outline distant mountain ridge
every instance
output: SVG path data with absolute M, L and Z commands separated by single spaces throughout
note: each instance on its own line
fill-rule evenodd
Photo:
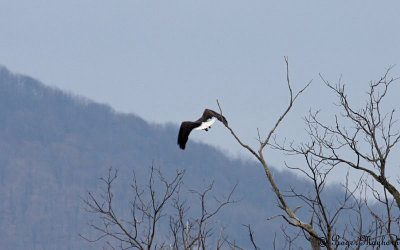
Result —
M 214 180 L 218 191 L 224 192 L 239 182 L 237 196 L 243 198 L 241 202 L 233 205 L 224 213 L 225 218 L 231 218 L 227 223 L 232 229 L 231 235 L 246 238 L 240 224 L 252 224 L 257 230 L 255 236 L 262 246 L 271 244 L 274 231 L 279 233 L 281 221 L 275 220 L 268 222 L 264 219 L 277 213 L 276 203 L 261 167 L 255 163 L 230 159 L 215 148 L 200 143 L 192 142 L 185 151 L 180 150 L 176 144 L 178 127 L 173 125 L 153 125 L 132 114 L 119 114 L 105 104 L 99 104 L 85 98 L 66 93 L 58 89 L 46 86 L 31 77 L 11 73 L 4 67 L 0 67 L 0 209 L 0 249 L 93 249 L 92 245 L 78 237 L 78 233 L 90 233 L 91 229 L 87 226 L 88 214 L 84 211 L 82 200 L 88 190 L 96 191 L 99 187 L 98 178 L 105 175 L 110 166 L 117 168 L 126 176 L 134 169 L 140 176 L 153 161 L 165 171 L 180 169 L 187 169 L 185 182 L 195 186 Z M 274 171 L 276 181 L 284 188 L 294 184 L 301 189 L 308 190 L 309 184 L 290 173 Z M 120 181 L 130 181 L 128 177 L 122 177 Z

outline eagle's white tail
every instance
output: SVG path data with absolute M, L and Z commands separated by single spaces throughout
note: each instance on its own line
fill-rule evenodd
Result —
M 199 130 L 208 129 L 216 120 L 216 118 L 212 118 L 212 119 L 206 122 L 202 122 L 201 126 L 200 126 L 196 128 L 195 129 L 195 130 Z

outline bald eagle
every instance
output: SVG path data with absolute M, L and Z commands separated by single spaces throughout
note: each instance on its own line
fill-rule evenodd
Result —
M 203 130 L 208 131 L 208 130 L 215 121 L 217 119 L 226 125 L 228 124 L 226 119 L 225 118 L 225 117 L 214 111 L 209 109 L 205 109 L 202 116 L 198 120 L 194 121 L 186 121 L 182 122 L 180 128 L 178 136 L 178 144 L 181 149 L 184 150 L 187 141 L 190 133 L 193 129 L 198 130 Z

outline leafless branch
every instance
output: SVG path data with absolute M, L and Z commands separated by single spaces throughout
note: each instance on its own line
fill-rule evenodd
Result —
M 110 168 L 106 178 L 99 178 L 105 187 L 102 193 L 96 196 L 90 192 L 84 201 L 87 211 L 97 216 L 97 223 L 91 222 L 90 226 L 100 235 L 92 239 L 81 234 L 81 237 L 90 242 L 95 242 L 106 240 L 106 244 L 113 249 L 164 249 L 168 246 L 172 249 L 209 249 L 208 240 L 213 236 L 214 224 L 213 218 L 225 207 L 237 201 L 232 197 L 237 185 L 233 187 L 226 197 L 210 199 L 210 195 L 213 188 L 213 182 L 201 191 L 190 189 L 190 193 L 200 200 L 200 216 L 188 216 L 190 208 L 187 204 L 186 199 L 182 199 L 181 194 L 183 179 L 185 171 L 177 170 L 172 178 L 167 178 L 160 169 L 151 164 L 147 184 L 141 185 L 134 171 L 131 187 L 133 194 L 133 199 L 131 203 L 131 219 L 124 219 L 122 215 L 115 212 L 115 207 L 113 188 L 113 184 L 117 177 L 118 171 Z M 165 241 L 165 235 L 160 235 L 160 220 L 164 217 L 169 213 L 169 241 Z M 216 249 L 220 249 L 227 241 L 227 237 L 223 235 L 222 227 L 216 242 Z M 170 212 L 176 210 L 176 215 Z M 209 205 L 212 200 L 213 206 Z

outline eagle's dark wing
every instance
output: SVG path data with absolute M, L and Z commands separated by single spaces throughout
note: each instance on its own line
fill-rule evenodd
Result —
M 185 121 L 181 123 L 181 124 L 178 136 L 178 144 L 183 151 L 185 148 L 186 143 L 188 140 L 189 135 L 192 130 L 200 125 L 201 123 L 197 122 Z
M 218 113 L 214 111 L 209 109 L 205 109 L 202 116 L 199 120 L 206 121 L 211 118 L 214 117 L 215 117 L 220 121 L 226 125 L 228 124 L 226 118 Z

